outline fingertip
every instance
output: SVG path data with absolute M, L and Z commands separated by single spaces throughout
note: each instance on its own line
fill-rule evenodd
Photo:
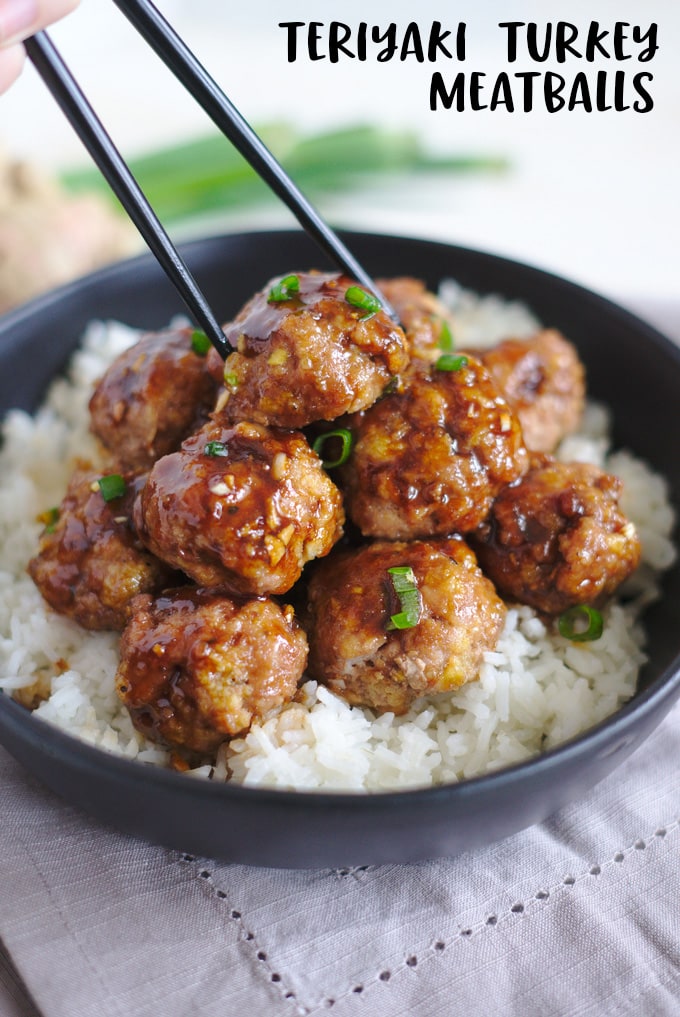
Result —
M 0 50 L 0 94 L 4 93 L 14 82 L 19 76 L 22 70 L 25 59 L 25 51 L 22 44 L 17 43 Z
M 79 4 L 79 0 L 0 0 L 0 46 L 7 48 L 50 26 L 72 12 Z

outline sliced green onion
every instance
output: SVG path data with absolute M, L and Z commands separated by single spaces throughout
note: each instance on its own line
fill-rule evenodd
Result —
M 329 469 L 342 465 L 347 461 L 351 453 L 353 447 L 354 441 L 352 434 L 348 429 L 340 428 L 335 430 L 324 433 L 316 438 L 312 446 L 314 451 L 321 457 L 324 468 Z M 339 439 L 342 443 L 339 455 L 332 459 L 325 459 L 323 455 L 323 449 L 326 442 L 333 439 Z
M 45 533 L 54 533 L 60 517 L 60 511 L 58 507 L 53 507 L 48 510 L 40 514 L 36 521 L 43 524 Z
M 442 354 L 437 360 L 434 365 L 436 370 L 450 372 L 455 372 L 468 364 L 468 358 L 463 355 Z
M 192 331 L 191 342 L 191 347 L 193 352 L 200 356 L 205 356 L 209 351 L 211 343 L 207 335 L 203 332 L 199 330 Z
M 292 274 L 285 277 L 271 288 L 268 297 L 268 302 L 284 302 L 291 299 L 293 295 L 298 293 L 300 289 L 300 281 L 298 275 Z
M 398 391 L 401 383 L 401 380 L 399 376 L 393 376 L 383 389 L 379 398 L 383 398 L 392 394 Z
M 388 569 L 388 576 L 392 589 L 398 600 L 401 610 L 397 613 L 391 615 L 386 629 L 390 630 L 398 629 L 402 630 L 415 627 L 420 619 L 422 608 L 422 598 L 417 586 L 414 572 L 410 566 L 395 566 Z
M 381 310 L 382 306 L 380 302 L 374 295 L 367 292 L 358 286 L 352 285 L 345 291 L 345 299 L 351 305 L 367 312 L 360 320 L 366 320 Z
M 228 455 L 228 446 L 223 442 L 214 440 L 207 443 L 204 447 L 204 454 L 214 457 L 224 457 Z
M 111 501 L 121 497 L 124 495 L 126 488 L 125 479 L 119 474 L 113 474 L 100 477 L 97 482 L 97 485 L 105 502 Z
M 454 151 L 431 153 L 418 133 L 409 129 L 386 129 L 362 122 L 305 134 L 285 121 L 256 124 L 256 131 L 266 146 L 282 164 L 304 194 L 316 198 L 354 190 L 376 177 L 382 186 L 387 174 L 410 180 L 418 173 L 456 174 L 495 173 L 508 169 L 508 159 L 494 155 L 458 154 Z M 130 168 L 162 222 L 175 222 L 212 213 L 223 215 L 230 210 L 242 211 L 244 207 L 273 202 L 272 193 L 258 175 L 233 147 L 226 146 L 219 130 L 209 134 L 131 158 Z M 95 190 L 110 200 L 112 196 L 100 172 L 86 167 L 67 171 L 61 176 L 71 191 Z M 286 105 L 292 114 L 296 110 L 292 102 Z
M 577 605 L 570 608 L 561 615 L 558 620 L 558 630 L 563 637 L 575 642 L 587 642 L 599 639 L 603 631 L 603 618 L 601 613 L 596 609 L 586 605 Z
M 447 321 L 441 318 L 441 327 L 438 345 L 442 353 L 452 353 L 455 348 L 455 344 L 451 330 Z
M 224 372 L 224 381 L 226 385 L 235 390 L 238 386 L 238 376 L 234 373 L 228 372 Z

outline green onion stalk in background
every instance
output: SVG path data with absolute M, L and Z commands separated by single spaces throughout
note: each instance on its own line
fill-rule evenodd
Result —
M 332 192 L 357 190 L 371 178 L 431 173 L 437 174 L 497 172 L 508 168 L 504 159 L 493 157 L 431 154 L 427 152 L 414 132 L 389 130 L 367 125 L 350 126 L 323 133 L 303 135 L 287 123 L 275 123 L 257 128 L 259 135 L 303 192 L 312 199 Z M 160 219 L 167 223 L 175 223 L 276 201 L 269 189 L 223 136 L 215 134 L 167 148 L 129 160 L 130 167 Z M 62 173 L 63 182 L 70 191 L 98 191 L 116 201 L 96 169 L 88 168 Z

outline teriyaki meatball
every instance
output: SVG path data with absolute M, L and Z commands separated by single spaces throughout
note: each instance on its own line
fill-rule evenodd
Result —
M 495 589 L 478 568 L 474 555 L 460 537 L 446 540 L 395 542 L 377 541 L 352 551 L 336 551 L 315 569 L 309 585 L 309 673 L 351 704 L 368 706 L 380 712 L 404 713 L 418 697 L 451 691 L 477 677 L 485 651 L 494 649 L 507 612 Z
M 136 727 L 146 736 L 169 745 L 201 754 L 211 753 L 226 739 L 245 732 L 256 721 L 293 698 L 307 660 L 307 641 L 288 606 L 281 607 L 269 599 L 232 599 L 214 591 L 180 587 L 154 600 L 150 595 L 135 599 L 133 615 L 121 638 L 121 658 L 116 677 L 117 690 Z
M 471 356 L 461 359 L 457 370 L 429 370 L 409 375 L 404 391 L 389 394 L 369 409 L 346 422 L 356 441 L 351 456 L 340 473 L 348 514 L 365 536 L 404 539 L 471 531 L 483 521 L 500 489 L 522 476 L 529 462 L 517 419 L 483 365 Z
M 29 562 L 28 571 L 45 600 L 57 612 L 71 617 L 83 627 L 92 630 L 122 630 L 128 620 L 131 600 L 140 593 L 159 591 L 174 578 L 174 570 L 153 555 L 140 542 L 132 524 L 133 504 L 143 478 L 101 473 L 83 465 L 73 473 L 61 506 L 46 514 L 46 526 L 41 536 L 37 555 Z
M 428 290 L 421 280 L 409 276 L 375 280 L 377 285 L 397 313 L 408 340 L 411 356 L 416 367 L 422 362 L 433 363 L 447 349 L 454 344 L 456 328 L 454 318 L 451 312 L 435 294 Z
M 576 605 L 598 605 L 612 594 L 639 564 L 641 549 L 635 527 L 617 507 L 622 481 L 591 464 L 557 462 L 546 456 L 535 456 L 531 469 L 518 483 L 507 487 L 497 496 L 489 516 L 471 538 L 481 565 L 501 594 L 549 614 L 558 614 Z
M 507 339 L 479 355 L 485 365 L 520 421 L 525 444 L 529 450 L 539 452 L 553 452 L 561 440 L 578 427 L 583 412 L 585 400 L 585 371 L 574 346 L 555 329 L 544 329 L 528 339 Z
M 242 423 L 232 427 L 215 420 L 184 442 L 180 450 L 156 461 L 137 504 L 135 519 L 140 537 L 153 553 L 203 586 L 220 586 L 235 594 L 283 594 L 294 585 L 308 560 L 325 555 L 342 535 L 344 518 L 341 494 L 325 472 L 318 457 L 301 433 L 267 428 L 258 424 Z
M 181 441 L 205 422 L 216 401 L 218 386 L 208 370 L 205 345 L 196 343 L 192 329 L 186 328 L 146 335 L 116 358 L 100 380 L 90 400 L 91 429 L 123 470 L 147 470 L 159 457 L 177 449 Z
M 343 414 L 358 411 L 373 404 L 393 378 L 406 368 L 409 360 L 404 332 L 385 313 L 372 295 L 362 290 L 350 278 L 337 274 L 299 273 L 271 280 L 263 290 L 255 295 L 224 331 L 235 350 L 222 366 L 213 354 L 211 364 L 226 381 L 220 407 L 231 422 L 246 420 L 286 428 L 300 428 L 318 420 L 333 420 Z

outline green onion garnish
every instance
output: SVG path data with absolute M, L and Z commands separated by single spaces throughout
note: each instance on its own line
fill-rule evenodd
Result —
M 43 524 L 45 533 L 51 533 L 55 532 L 57 522 L 59 521 L 60 515 L 60 511 L 58 507 L 53 507 L 37 516 L 37 521 Z
M 322 460 L 322 465 L 327 469 L 334 468 L 343 464 L 347 461 L 351 453 L 354 442 L 352 434 L 348 429 L 340 428 L 335 430 L 327 432 L 317 437 L 312 446 L 314 451 L 319 455 Z M 323 455 L 323 449 L 326 442 L 333 439 L 338 439 L 342 442 L 339 454 L 333 459 L 325 459 Z
M 386 129 L 366 123 L 363 115 L 359 123 L 304 133 L 285 120 L 256 124 L 256 133 L 294 179 L 301 191 L 310 198 L 319 199 L 363 186 L 374 178 L 383 183 L 386 174 L 412 180 L 415 173 L 451 174 L 497 173 L 508 169 L 508 160 L 494 155 L 458 154 L 454 151 L 431 152 L 419 133 L 410 129 Z M 243 208 L 273 201 L 271 193 L 257 173 L 232 146 L 225 146 L 221 134 L 216 132 L 130 158 L 130 168 L 162 222 L 175 222 L 233 209 L 242 212 Z M 70 171 L 62 175 L 71 191 L 96 190 L 107 199 L 111 196 L 98 170 L 87 168 Z M 295 114 L 292 100 L 286 104 L 287 114 Z
M 214 440 L 207 443 L 204 447 L 204 454 L 214 457 L 223 457 L 228 455 L 228 446 L 223 442 Z
M 207 335 L 203 332 L 199 330 L 192 331 L 191 342 L 191 347 L 194 353 L 200 356 L 205 356 L 208 352 L 210 348 L 210 341 Z
M 228 372 L 224 372 L 224 381 L 226 385 L 235 390 L 238 386 L 238 376 L 234 373 Z
M 398 391 L 401 381 L 399 376 L 393 376 L 383 389 L 379 398 L 383 398 L 392 394 Z
M 441 325 L 438 346 L 443 353 L 452 353 L 455 348 L 453 336 L 447 321 L 441 319 Z
M 292 274 L 285 277 L 271 288 L 268 297 L 268 302 L 284 302 L 291 299 L 293 295 L 298 293 L 300 288 L 300 281 L 298 275 Z
M 100 477 L 97 482 L 98 487 L 105 502 L 114 500 L 123 496 L 126 490 L 125 479 L 119 474 L 112 474 Z
M 468 364 L 468 358 L 463 355 L 442 354 L 435 363 L 435 369 L 440 371 L 455 372 Z
M 563 637 L 575 642 L 585 642 L 597 640 L 601 637 L 603 630 L 603 616 L 598 610 L 586 605 L 577 605 L 570 608 L 561 615 L 558 620 L 558 630 Z
M 380 302 L 374 295 L 367 292 L 358 286 L 352 285 L 346 290 L 345 297 L 346 301 L 351 305 L 367 312 L 360 320 L 366 320 L 381 310 L 382 306 Z
M 401 610 L 397 613 L 391 615 L 386 629 L 391 630 L 397 629 L 401 630 L 415 627 L 420 619 L 422 608 L 422 599 L 416 584 L 416 579 L 411 566 L 396 566 L 387 569 L 392 589 L 398 600 Z

